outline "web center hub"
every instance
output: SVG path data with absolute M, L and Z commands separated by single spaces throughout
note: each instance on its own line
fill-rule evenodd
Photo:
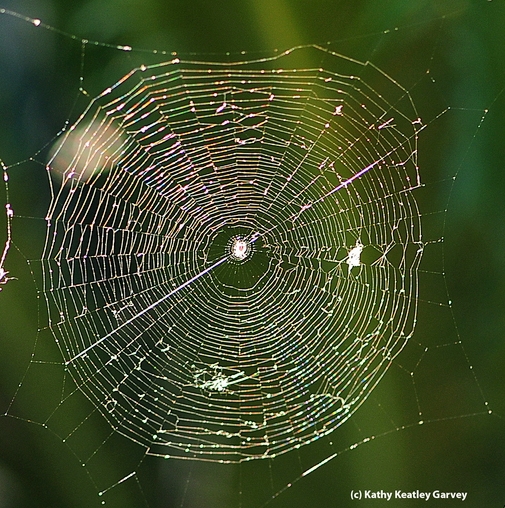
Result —
M 232 260 L 238 262 L 244 262 L 251 255 L 252 251 L 252 245 L 250 241 L 243 237 L 237 236 L 233 236 L 230 240 L 227 247 L 228 252 L 227 252 L 231 259 Z

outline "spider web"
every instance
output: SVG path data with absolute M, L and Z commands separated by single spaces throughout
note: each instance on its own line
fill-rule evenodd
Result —
M 31 359 L 28 375 L 39 365 L 56 366 L 63 372 L 62 389 L 49 415 L 27 418 L 55 432 L 72 449 L 102 495 L 134 479 L 149 456 L 188 460 L 187 487 L 204 462 L 239 463 L 243 475 L 266 463 L 270 482 L 264 493 L 248 498 L 244 475 L 235 505 L 268 503 L 346 449 L 353 449 L 379 435 L 455 415 L 428 411 L 422 360 L 437 348 L 463 351 L 456 332 L 443 344 L 412 338 L 420 306 L 437 307 L 451 317 L 447 292 L 420 298 L 418 277 L 443 276 L 443 267 L 424 251 L 439 252 L 443 218 L 420 209 L 417 199 L 425 197 L 417 160 L 418 135 L 427 127 L 416 110 L 411 93 L 369 61 L 359 62 L 324 47 L 310 45 L 256 59 L 242 58 L 220 62 L 169 55 L 168 62 L 132 65 L 132 71 L 91 99 L 76 121 L 69 122 L 50 148 L 31 159 L 45 168 L 51 196 L 44 220 L 43 254 L 28 257 L 41 302 L 39 344 L 49 331 L 59 349 L 55 359 L 38 350 Z M 361 429 L 349 446 L 332 444 L 330 434 L 349 420 L 359 428 L 356 410 L 380 388 L 379 382 L 390 367 L 406 374 L 415 403 L 406 426 L 393 420 L 392 411 L 377 406 L 391 418 L 382 431 Z M 136 466 L 127 465 L 121 479 L 100 478 L 92 463 L 116 436 L 124 436 L 140 450 Z M 465 382 L 472 392 L 472 404 L 456 409 L 455 416 L 488 413 L 487 404 L 465 358 Z M 97 445 L 81 442 L 80 433 L 96 414 L 109 425 L 111 432 L 97 437 Z M 93 406 L 89 414 L 67 422 L 63 414 L 82 394 Z M 26 374 L 7 413 L 17 415 L 16 404 L 32 381 Z M 0 267 L 9 251 L 12 221 L 24 218 L 8 214 L 8 241 Z M 322 447 L 322 459 L 305 458 L 304 449 Z M 88 41 L 82 41 L 82 59 L 89 54 Z M 128 56 L 133 48 L 122 46 L 114 49 Z M 6 182 L 15 168 L 4 166 Z M 7 272 L 2 271 L 0 282 L 7 282 Z M 201 469 L 212 477 L 216 469 Z
M 419 212 L 411 191 L 419 182 L 416 159 L 416 139 L 421 124 L 407 92 L 367 63 L 393 91 L 387 98 L 372 90 L 359 76 L 364 65 L 316 46 L 287 51 L 272 59 L 223 65 L 178 60 L 134 70 L 95 99 L 59 143 L 47 165 L 53 187 L 42 264 L 42 289 L 49 312 L 49 324 L 74 381 L 117 431 L 147 447 L 148 454 L 226 461 L 271 457 L 307 443 L 336 429 L 363 402 L 413 332 L 417 297 L 417 270 L 422 250 Z M 301 69 L 292 66 L 311 51 L 324 67 Z M 234 243 L 248 250 L 238 257 L 232 253 Z

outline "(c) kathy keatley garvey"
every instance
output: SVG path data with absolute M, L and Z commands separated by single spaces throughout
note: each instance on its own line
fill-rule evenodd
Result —
M 396 490 L 393 492 L 381 490 L 379 491 L 366 490 L 362 493 L 364 494 L 364 499 L 381 499 L 389 501 L 392 499 L 420 499 L 428 501 L 430 498 L 437 499 L 448 499 L 465 501 L 468 492 L 447 492 L 436 490 L 430 492 L 418 491 L 420 490 L 410 491 Z

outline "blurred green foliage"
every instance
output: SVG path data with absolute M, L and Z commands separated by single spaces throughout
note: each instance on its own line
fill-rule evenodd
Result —
M 505 124 L 505 3 L 498 1 L 438 0 L 254 0 L 213 2 L 173 0 L 2 1 L 0 6 L 37 19 L 75 36 L 116 45 L 190 53 L 205 59 L 245 50 L 248 55 L 305 44 L 332 41 L 338 52 L 363 61 L 370 60 L 411 92 L 421 117 L 432 119 L 448 107 L 452 109 L 430 124 L 418 142 L 422 179 L 430 185 L 418 196 L 430 225 L 430 211 L 445 211 L 444 252 L 433 249 L 434 266 L 447 274 L 436 284 L 447 283 L 455 317 L 421 302 L 416 342 L 435 345 L 414 383 L 428 424 L 392 432 L 346 453 L 346 446 L 394 427 L 405 411 L 413 424 L 417 408 L 403 405 L 413 394 L 409 361 L 417 355 L 408 348 L 350 424 L 334 432 L 332 446 L 325 440 L 269 464 L 247 464 L 240 468 L 143 459 L 143 450 L 115 435 L 82 395 L 60 404 L 72 388 L 63 376 L 58 351 L 44 325 L 44 313 L 27 260 L 40 257 L 45 225 L 43 219 L 48 198 L 42 165 L 28 161 L 11 167 L 11 199 L 16 215 L 27 217 L 14 222 L 15 244 L 10 252 L 7 267 L 15 278 L 0 292 L 0 412 L 9 415 L 0 418 L 0 507 L 99 507 L 98 489 L 112 485 L 133 469 L 137 470 L 143 497 L 135 478 L 118 485 L 105 497 L 108 506 L 140 508 L 145 496 L 153 507 L 195 507 L 258 506 L 267 498 L 274 507 L 351 506 L 350 489 L 443 489 L 469 492 L 465 507 L 498 506 L 504 503 L 505 439 L 503 422 L 505 374 L 505 264 L 505 180 L 503 171 Z M 92 97 L 142 61 L 161 61 L 159 55 L 89 46 L 82 60 L 81 43 L 0 13 L 0 158 L 9 166 L 28 159 L 40 150 L 40 160 L 67 120 L 74 121 L 86 101 L 78 92 L 79 82 Z M 460 348 L 436 348 L 446 341 L 461 340 L 477 379 L 496 416 L 464 416 L 484 409 Z M 335 450 L 344 452 L 276 498 L 269 498 L 311 465 Z M 60 429 L 78 428 L 72 449 L 62 442 Z M 437 291 L 426 283 L 426 294 Z M 6 230 L 2 213 L 1 234 Z

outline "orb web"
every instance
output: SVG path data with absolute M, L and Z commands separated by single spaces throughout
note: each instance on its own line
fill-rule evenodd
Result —
M 142 65 L 102 92 L 56 143 L 47 165 L 53 196 L 46 216 L 47 232 L 41 263 L 49 323 L 69 372 L 78 387 L 116 431 L 145 447 L 149 455 L 231 462 L 276 456 L 324 436 L 347 420 L 371 392 L 413 332 L 416 317 L 417 269 L 422 253 L 420 214 L 412 192 L 419 184 L 416 137 L 422 126 L 408 92 L 370 63 L 361 63 L 319 47 L 302 47 L 259 60 L 217 63 L 174 60 L 150 66 Z

